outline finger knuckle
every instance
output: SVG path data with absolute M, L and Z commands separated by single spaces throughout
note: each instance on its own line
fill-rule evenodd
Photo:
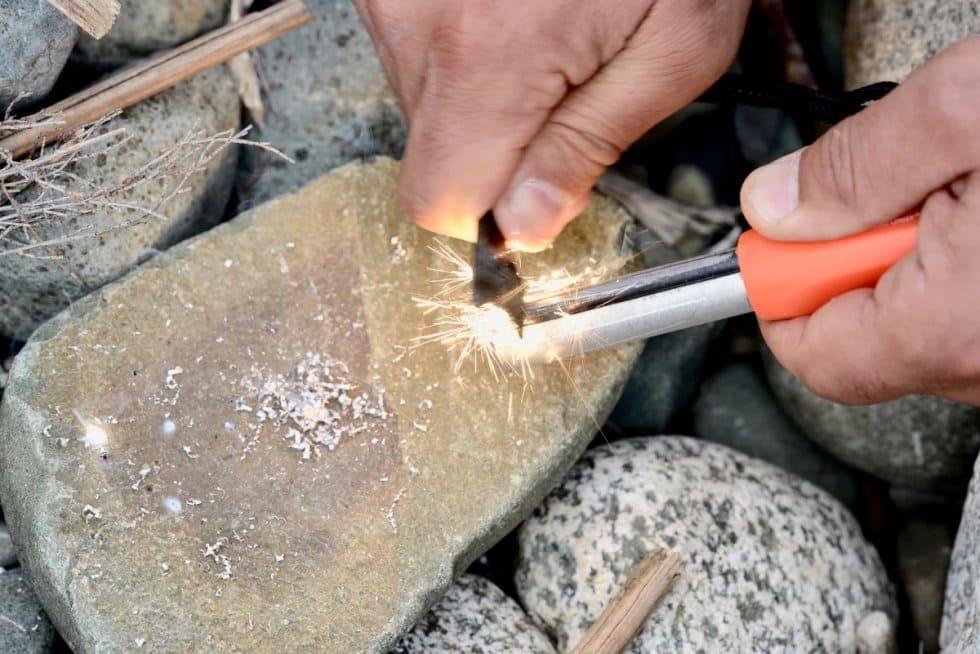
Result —
M 820 185 L 826 187 L 823 191 L 830 193 L 845 205 L 855 204 L 860 196 L 861 184 L 857 161 L 855 126 L 855 121 L 848 119 L 840 123 L 821 138 L 816 147 L 811 147 L 804 150 L 802 167 L 812 172 Z M 806 175 L 801 181 L 804 185 L 800 192 L 806 194 L 806 182 L 812 178 Z
M 964 139 L 964 135 L 969 133 L 976 128 L 976 108 L 980 102 L 980 72 L 977 71 L 975 63 L 980 54 L 970 53 L 972 61 L 965 61 L 965 51 L 960 50 L 949 53 L 942 60 L 925 82 L 925 90 L 923 94 L 924 112 L 932 124 L 938 127 L 937 138 L 945 142 L 957 150 L 964 145 L 975 145 L 976 139 Z
M 556 120 L 550 127 L 551 135 L 561 154 L 560 158 L 564 162 L 575 162 L 575 168 L 582 169 L 585 175 L 594 177 L 599 175 L 602 171 L 617 161 L 622 151 L 620 146 L 616 142 L 601 135 L 594 131 L 581 129 L 574 125 Z

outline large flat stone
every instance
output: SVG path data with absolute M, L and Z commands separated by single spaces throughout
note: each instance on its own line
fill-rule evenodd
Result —
M 640 348 L 636 343 L 537 369 L 531 382 L 511 373 L 495 378 L 477 361 L 455 370 L 456 356 L 440 344 L 417 345 L 437 317 L 416 306 L 414 296 L 431 297 L 444 262 L 430 247 L 450 243 L 414 227 L 396 207 L 397 164 L 383 159 L 373 165 L 350 165 L 170 250 L 125 278 L 80 301 L 40 329 L 17 357 L 0 411 L 0 496 L 20 558 L 58 629 L 77 653 L 130 651 L 138 640 L 147 652 L 384 651 L 438 599 L 459 572 L 529 513 L 580 455 L 615 402 Z M 626 214 L 599 198 L 562 236 L 554 251 L 525 260 L 524 272 L 619 263 Z M 322 431 L 267 419 L 283 402 L 305 403 L 302 415 Z M 465 257 L 470 248 L 452 244 Z

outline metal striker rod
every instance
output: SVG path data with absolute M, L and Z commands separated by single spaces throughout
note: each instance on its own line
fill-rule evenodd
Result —
M 588 287 L 579 288 L 548 296 L 525 301 L 523 309 L 525 324 L 537 323 L 615 303 L 629 300 L 739 272 L 735 250 L 728 251 L 707 255 L 629 274 Z
M 555 359 L 577 355 L 634 340 L 651 337 L 752 312 L 741 274 L 737 272 L 677 287 L 660 292 L 606 305 L 554 319 L 525 326 L 519 344 L 502 344 L 494 349 L 503 361 L 527 359 L 531 363 L 546 363 Z

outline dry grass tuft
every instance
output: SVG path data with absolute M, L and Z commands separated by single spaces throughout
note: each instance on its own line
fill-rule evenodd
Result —
M 70 241 L 97 236 L 108 231 L 125 228 L 153 219 L 164 219 L 163 210 L 175 197 L 187 192 L 189 181 L 227 148 L 236 144 L 262 148 L 293 163 L 289 158 L 268 144 L 245 139 L 250 127 L 210 134 L 202 130 L 189 133 L 178 141 L 160 149 L 141 167 L 122 179 L 109 184 L 97 184 L 76 174 L 77 163 L 97 157 L 112 157 L 114 152 L 129 140 L 123 128 L 111 129 L 111 120 L 120 112 L 114 112 L 74 131 L 56 145 L 42 147 L 29 158 L 16 159 L 0 148 L 0 257 L 13 255 L 59 259 L 59 247 Z M 161 185 L 165 190 L 153 206 L 135 205 L 125 200 L 131 190 L 145 185 Z M 12 117 L 9 111 L 0 121 L 0 137 L 31 128 L 38 122 Z M 107 229 L 85 221 L 85 217 L 107 213 L 117 218 Z M 78 227 L 62 230 L 56 238 L 44 236 L 53 225 L 69 225 L 69 220 Z M 57 114 L 42 119 L 57 122 Z

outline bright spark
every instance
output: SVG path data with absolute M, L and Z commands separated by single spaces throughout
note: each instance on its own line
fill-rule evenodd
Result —
M 492 305 L 474 306 L 468 295 L 473 279 L 472 265 L 442 240 L 430 247 L 438 262 L 431 269 L 435 290 L 431 298 L 415 297 L 414 301 L 424 312 L 435 316 L 428 333 L 416 339 L 416 347 L 436 342 L 457 356 L 453 370 L 458 374 L 467 361 L 486 363 L 496 381 L 507 371 L 514 371 L 526 382 L 533 377 L 532 359 L 549 361 L 557 357 L 547 342 L 522 338 L 510 316 L 500 307 Z M 626 257 L 605 267 L 592 258 L 582 264 L 575 275 L 564 269 L 546 271 L 543 275 L 528 275 L 526 270 L 522 271 L 527 288 L 526 297 L 530 299 L 542 297 L 585 284 L 590 284 L 605 278 L 611 268 L 618 271 L 626 261 Z

